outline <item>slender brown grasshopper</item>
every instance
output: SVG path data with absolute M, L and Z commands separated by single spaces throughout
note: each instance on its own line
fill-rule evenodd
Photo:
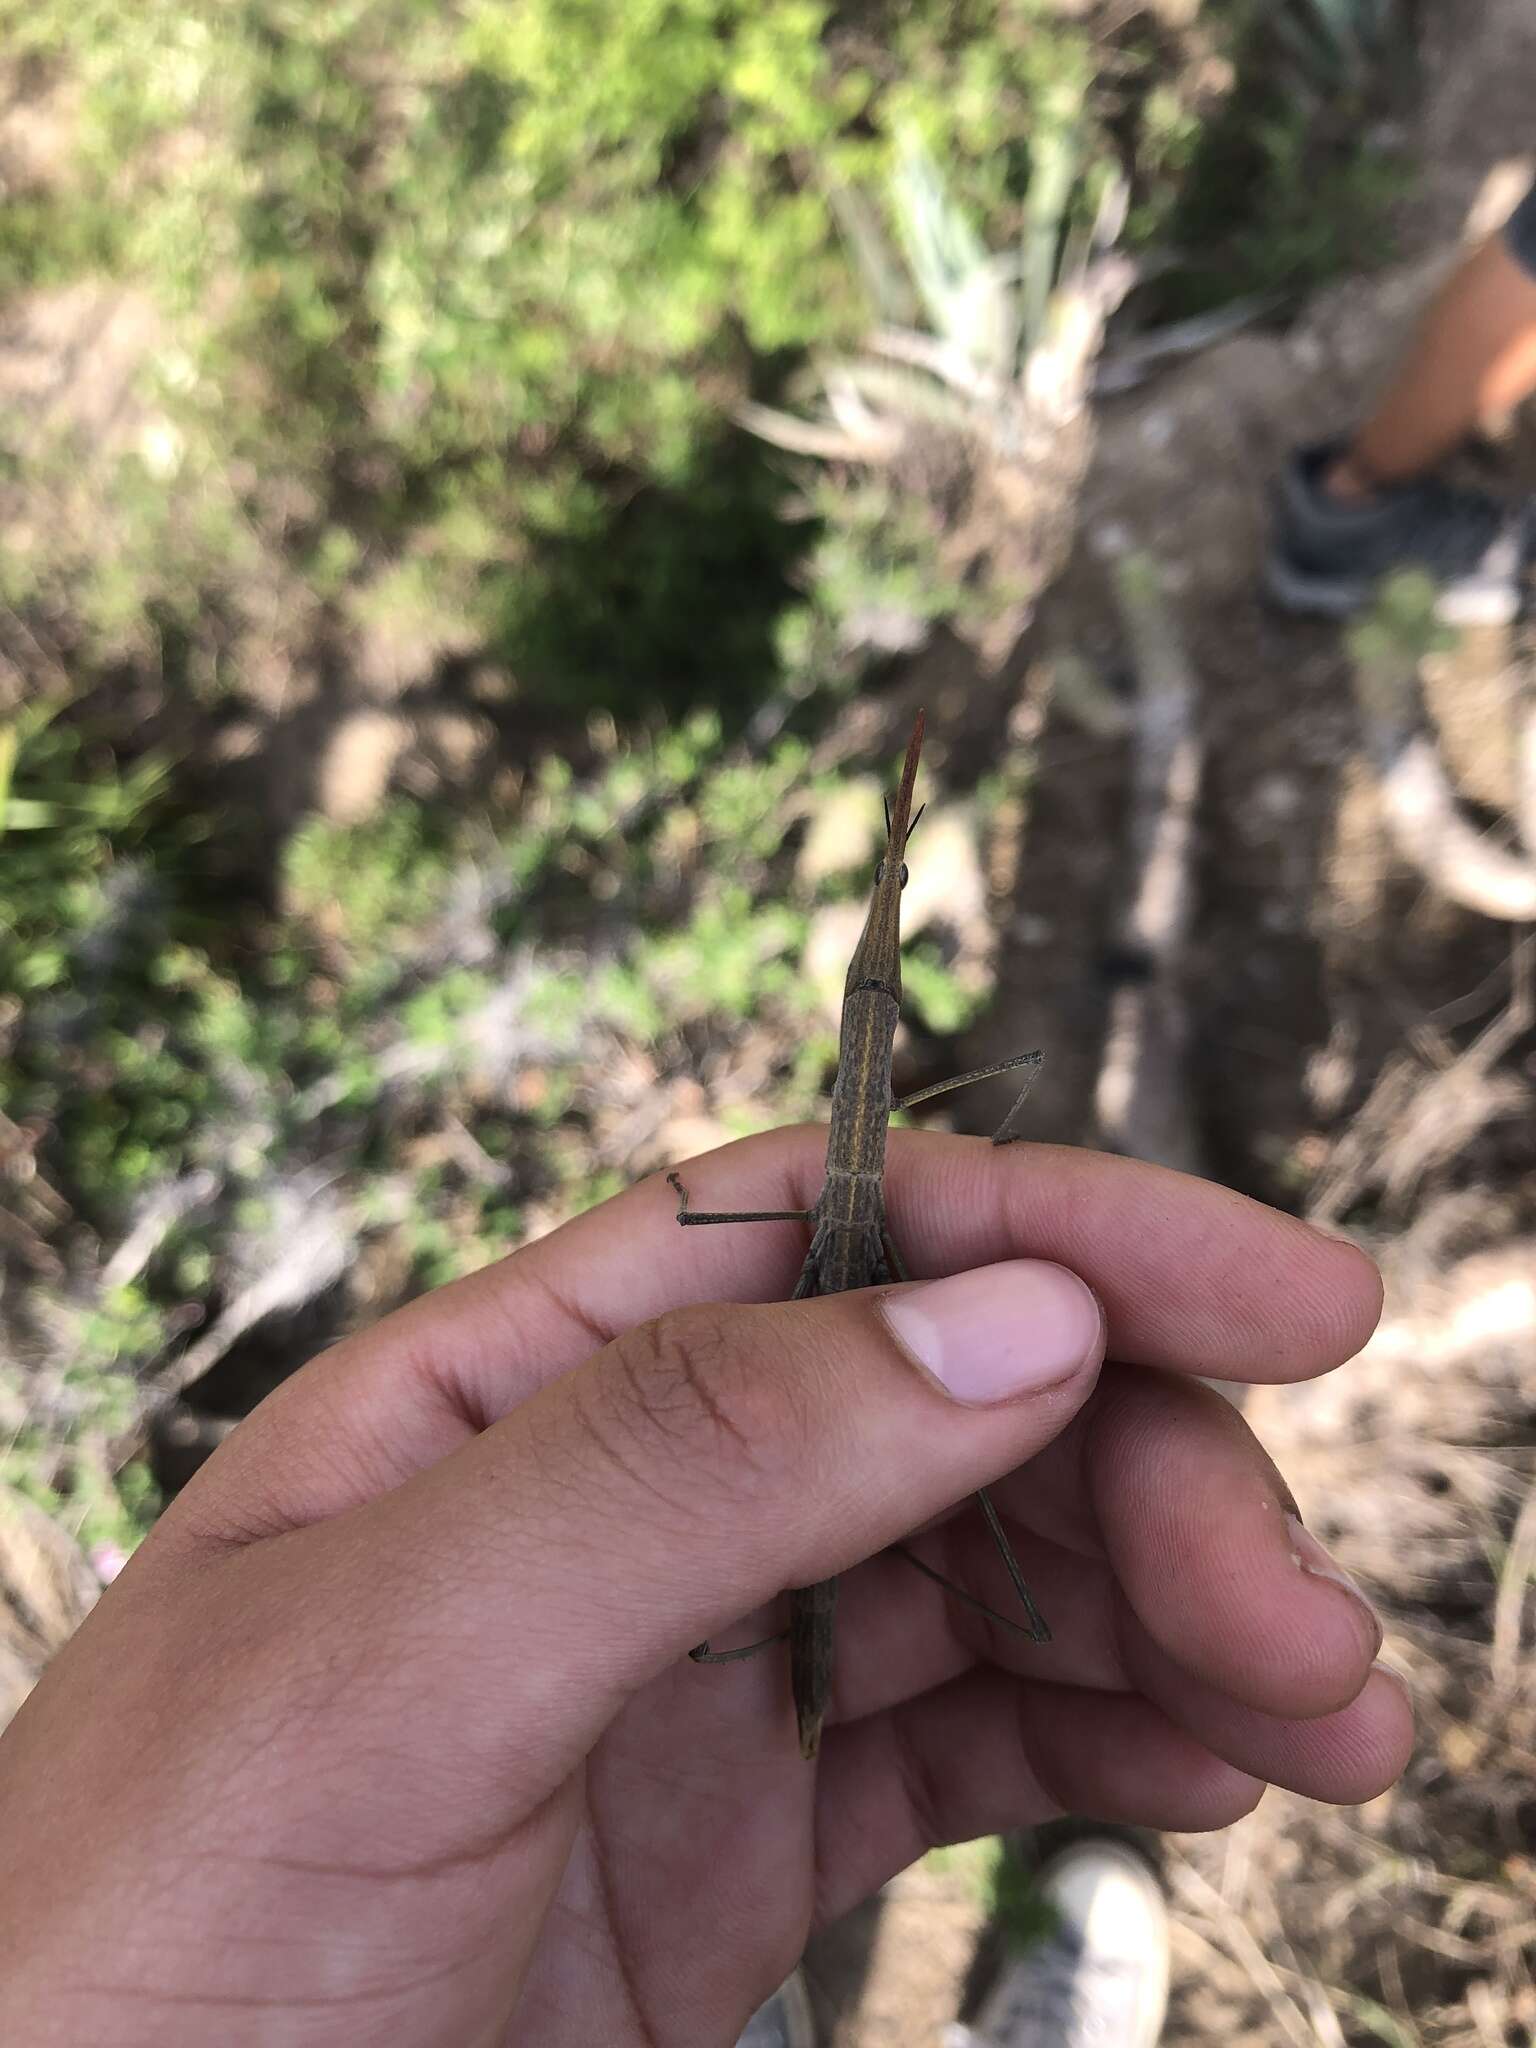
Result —
M 1018 1069 L 1029 1069 L 1024 1086 L 992 1141 L 1008 1142 L 1042 1056 L 1028 1052 L 917 1091 L 899 1101 L 892 1094 L 893 1045 L 901 1003 L 900 894 L 907 881 L 904 851 L 917 821 L 911 809 L 925 721 L 918 712 L 895 804 L 887 809 L 887 848 L 876 870 L 871 905 L 848 971 L 844 993 L 824 1184 L 812 1208 L 802 1211 L 693 1212 L 678 1175 L 668 1176 L 680 1199 L 678 1222 L 687 1226 L 794 1220 L 811 1224 L 813 1236 L 792 1299 L 906 1280 L 908 1274 L 884 1224 L 883 1175 L 889 1116 L 950 1089 Z M 792 1686 L 803 1756 L 814 1759 L 830 1694 L 836 1578 L 790 1591 L 790 1627 L 779 1634 L 739 1649 L 715 1653 L 706 1642 L 689 1653 L 696 1662 L 737 1662 L 789 1637 Z M 1040 1643 L 1050 1639 L 989 1496 L 981 1489 L 976 1496 L 1029 1621 L 1025 1629 L 971 1597 L 903 1547 L 902 1555 L 961 1599 Z

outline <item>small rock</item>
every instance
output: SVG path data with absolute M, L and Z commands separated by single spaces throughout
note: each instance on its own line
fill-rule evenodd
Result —
M 1255 791 L 1255 806 L 1268 817 L 1278 822 L 1289 820 L 1297 814 L 1301 800 L 1300 790 L 1294 778 L 1279 774 L 1264 777 Z
M 317 806 L 332 822 L 346 824 L 361 822 L 373 813 L 386 792 L 395 766 L 412 743 L 413 731 L 409 721 L 397 713 L 368 708 L 351 715 L 336 730 L 319 766 Z
M 902 920 L 904 935 L 909 937 L 940 921 L 958 933 L 964 951 L 987 945 L 987 898 L 972 812 L 968 806 L 956 805 L 925 814 L 908 854 L 909 881 L 903 895 Z
M 807 889 L 814 889 L 832 877 L 867 865 L 872 869 L 884 831 L 881 786 L 873 776 L 851 778 L 816 806 L 796 863 L 797 880 Z
M 813 917 L 802 961 L 803 973 L 830 1020 L 839 1018 L 849 961 L 863 926 L 865 907 L 862 903 L 844 902 L 826 906 Z

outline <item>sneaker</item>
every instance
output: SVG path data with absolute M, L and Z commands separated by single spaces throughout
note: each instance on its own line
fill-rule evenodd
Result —
M 1481 491 L 1454 488 L 1434 477 L 1390 489 L 1357 504 L 1336 502 L 1322 487 L 1322 474 L 1342 451 L 1342 444 L 1330 443 L 1297 452 L 1280 478 L 1274 493 L 1274 537 L 1264 572 L 1266 591 L 1281 608 L 1293 614 L 1342 619 L 1366 607 L 1382 579 L 1400 568 L 1420 568 L 1442 585 L 1437 613 L 1445 623 L 1461 626 L 1506 624 L 1518 613 L 1522 568 L 1524 516 Z
M 738 2041 L 737 2048 L 816 2048 L 814 2024 L 803 1974 L 798 1969 L 753 2016 Z
M 1088 1838 L 1073 1844 L 1044 1867 L 1037 1881 L 1040 1893 L 1055 1910 L 1058 1927 L 1012 1960 L 985 2002 L 974 2029 L 956 2025 L 945 2036 L 945 2048 L 1156 2048 L 1165 2017 L 1169 1975 L 1169 1934 L 1162 1892 L 1147 1862 L 1116 1839 Z

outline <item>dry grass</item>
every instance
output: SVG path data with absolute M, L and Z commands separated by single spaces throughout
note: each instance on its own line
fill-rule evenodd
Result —
M 1294 2048 L 1383 2040 L 1399 2048 L 1499 2048 L 1536 2039 L 1536 1609 L 1530 1593 L 1536 1568 L 1536 1243 L 1516 1239 L 1436 1274 L 1408 1237 L 1389 1261 L 1389 1315 L 1367 1351 L 1344 1373 L 1309 1387 L 1261 1389 L 1249 1407 L 1255 1426 L 1302 1492 L 1309 1521 L 1375 1597 L 1388 1623 L 1385 1657 L 1410 1679 L 1418 1705 L 1419 1745 L 1402 1784 L 1364 1809 L 1334 1811 L 1273 1793 L 1250 1819 L 1221 1837 L 1184 1839 L 1170 1848 L 1177 1977 L 1170 2043 L 1231 2039 Z

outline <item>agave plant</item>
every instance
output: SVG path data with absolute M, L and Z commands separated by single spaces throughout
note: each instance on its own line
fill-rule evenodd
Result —
M 1020 243 L 1008 253 L 992 254 L 948 188 L 932 153 L 914 133 L 901 137 L 891 182 L 895 245 L 863 197 L 844 192 L 837 202 L 844 230 L 864 275 L 877 320 L 861 352 L 816 364 L 810 406 L 800 415 L 752 403 L 738 414 L 747 428 L 780 448 L 829 463 L 832 495 L 866 495 L 851 475 L 880 476 L 896 512 L 925 514 L 940 582 L 968 593 L 966 632 L 989 664 L 1004 657 L 1064 553 L 1088 445 L 1086 405 L 1107 315 L 1132 280 L 1131 264 L 1112 253 L 1125 212 L 1125 184 L 1102 168 L 1088 178 L 1095 197 L 1086 220 L 1069 223 L 1070 203 L 1082 169 L 1079 135 L 1065 122 L 1054 124 L 1038 147 Z
M 1402 0 L 1285 0 L 1264 17 L 1303 87 L 1330 97 L 1359 91 L 1400 49 L 1405 35 Z
M 1039 147 L 1020 247 L 993 255 L 948 189 L 932 152 L 914 132 L 902 136 L 890 185 L 900 256 L 860 194 L 843 192 L 835 202 L 879 319 L 860 356 L 830 360 L 818 366 L 819 400 L 810 418 L 752 403 L 738 415 L 751 430 L 779 447 L 831 460 L 873 465 L 894 462 L 926 429 L 957 431 L 976 436 L 1001 460 L 1023 456 L 1040 430 L 1071 418 L 1084 402 L 1106 315 L 1130 281 L 1129 265 L 1109 259 L 1125 213 L 1126 188 L 1118 177 L 1100 175 L 1097 206 L 1088 227 L 1065 233 L 1064 220 L 1079 166 L 1079 140 L 1070 129 L 1056 128 Z

